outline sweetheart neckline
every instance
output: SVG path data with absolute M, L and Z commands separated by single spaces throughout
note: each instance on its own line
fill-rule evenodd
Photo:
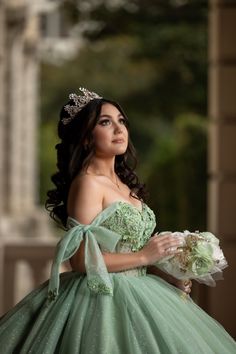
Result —
M 91 224 L 100 216 L 109 209 L 113 207 L 117 204 L 124 204 L 128 205 L 132 208 L 136 210 L 141 214 L 142 214 L 144 210 L 144 206 L 147 205 L 143 202 L 141 202 L 142 206 L 142 208 L 141 210 L 137 207 L 130 203 L 122 200 L 118 200 L 111 203 L 95 216 L 95 217 L 91 222 Z M 76 219 L 70 216 L 68 216 L 67 220 L 70 219 L 75 222 L 80 224 Z
M 137 210 L 141 213 L 143 212 L 144 208 L 144 204 L 141 200 L 141 209 L 137 207 L 131 203 L 128 202 L 124 200 L 118 200 L 116 201 L 115 201 L 111 203 L 101 211 L 101 212 L 105 210 L 111 206 L 115 204 L 122 203 L 120 204 L 124 203 L 122 204 L 127 204 L 133 208 Z

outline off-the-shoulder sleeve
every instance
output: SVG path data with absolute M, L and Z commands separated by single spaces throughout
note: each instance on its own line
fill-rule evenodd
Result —
M 48 300 L 52 301 L 57 297 L 59 289 L 59 271 L 61 263 L 72 257 L 78 249 L 83 239 L 85 240 L 85 265 L 87 276 L 87 283 L 90 290 L 96 293 L 113 295 L 113 288 L 99 245 L 103 248 L 111 252 L 114 250 L 121 237 L 122 236 L 100 225 L 101 221 L 101 218 L 96 218 L 94 222 L 88 225 L 84 225 L 77 222 L 64 236 L 57 245 L 49 282 L 48 295 Z

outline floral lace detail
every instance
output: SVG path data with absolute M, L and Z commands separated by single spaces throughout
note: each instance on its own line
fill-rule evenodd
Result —
M 137 208 L 126 202 L 120 201 L 118 207 L 114 213 L 102 223 L 102 227 L 103 226 L 121 235 L 120 245 L 124 250 L 124 245 L 127 244 L 126 251 L 131 250 L 129 251 L 135 252 L 139 250 L 144 246 L 151 236 L 156 224 L 154 214 L 150 208 L 144 203 L 142 211 Z
M 94 292 L 100 294 L 112 294 L 112 289 L 104 284 L 106 283 L 100 283 L 102 282 L 95 278 L 88 280 L 88 287 Z

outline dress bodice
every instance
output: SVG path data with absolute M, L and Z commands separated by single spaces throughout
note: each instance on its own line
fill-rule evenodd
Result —
M 101 226 L 105 227 L 121 235 L 121 238 L 118 243 L 116 249 L 117 252 L 122 252 L 137 251 L 141 249 L 149 239 L 151 236 L 156 224 L 155 220 L 155 216 L 153 212 L 146 204 L 142 203 L 142 210 L 140 210 L 136 207 L 132 205 L 127 202 L 119 201 L 116 209 L 108 218 L 101 223 Z
M 69 216 L 67 223 L 68 231 L 62 238 L 57 245 L 56 252 L 52 267 L 48 296 L 50 300 L 55 299 L 58 294 L 59 286 L 59 269 L 62 262 L 72 257 L 78 249 L 83 239 L 85 242 L 85 264 L 88 287 L 94 292 L 113 295 L 113 289 L 111 281 L 102 255 L 102 251 L 111 252 L 135 252 L 141 249 L 151 236 L 156 224 L 154 213 L 146 204 L 142 203 L 142 211 L 125 201 L 116 201 L 99 213 L 89 225 L 84 225 Z

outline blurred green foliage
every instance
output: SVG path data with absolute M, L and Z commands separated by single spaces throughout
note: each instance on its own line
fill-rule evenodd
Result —
M 79 33 L 83 27 L 83 36 L 86 40 L 77 57 L 60 65 L 46 63 L 42 64 L 41 75 L 42 118 L 41 129 L 41 202 L 45 202 L 45 192 L 51 187 L 49 177 L 55 170 L 56 123 L 61 106 L 65 103 L 70 92 L 77 91 L 81 85 L 106 97 L 118 101 L 124 108 L 130 120 L 131 126 L 131 136 L 137 149 L 139 160 L 138 172 L 141 178 L 147 183 L 150 194 L 150 203 L 156 213 L 158 221 L 158 229 L 204 229 L 206 224 L 206 142 L 207 122 L 206 118 L 207 102 L 207 1 L 192 0 L 120 1 L 90 0 L 84 1 L 66 0 L 61 9 L 70 22 L 78 23 Z
M 157 227 L 163 230 L 182 230 L 186 229 L 193 230 L 204 230 L 206 223 L 206 214 L 204 214 L 206 202 L 206 178 L 207 162 L 206 153 L 207 145 L 206 132 L 207 124 L 206 119 L 200 116 L 192 114 L 177 116 L 170 131 L 164 135 L 157 141 L 155 151 L 149 168 L 148 179 L 148 184 L 151 191 L 151 203 L 157 217 Z

